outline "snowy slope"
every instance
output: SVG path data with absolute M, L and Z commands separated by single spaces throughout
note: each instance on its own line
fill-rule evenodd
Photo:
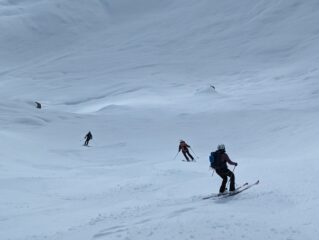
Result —
M 319 133 L 318 124 L 319 97 L 318 38 L 319 2 L 312 0 L 253 0 L 199 0 L 193 1 L 171 0 L 0 0 L 0 135 L 2 140 L 0 155 L 0 239 L 24 240 L 53 239 L 65 240 L 112 239 L 317 239 L 318 208 L 319 192 L 316 187 L 319 165 L 317 161 Z M 200 200 L 204 196 L 219 190 L 220 178 L 208 169 L 208 155 L 220 143 L 225 143 L 230 157 L 240 165 L 235 170 L 237 184 L 261 180 L 260 185 L 229 200 Z M 186 139 L 199 158 L 196 163 L 184 163 L 181 155 L 174 159 L 180 138 Z M 94 134 L 91 147 L 83 148 L 83 137 L 89 130 Z M 35 108 L 34 101 L 40 101 L 44 107 L 40 110 Z M 216 86 L 215 92 L 209 85 Z

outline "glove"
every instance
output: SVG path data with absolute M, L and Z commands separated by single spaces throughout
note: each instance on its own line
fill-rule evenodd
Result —
M 233 164 L 237 167 L 238 163 Z

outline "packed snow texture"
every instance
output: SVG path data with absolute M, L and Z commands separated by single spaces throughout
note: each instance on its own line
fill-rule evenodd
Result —
M 0 0 L 0 134 L 1 138 L 0 165 L 0 240 L 114 240 L 138 240 L 235 239 L 314 240 L 319 238 L 318 216 L 319 191 L 317 185 L 318 162 L 319 122 L 319 43 L 319 0 L 187 0 Z M 224 143 L 231 159 L 239 164 L 235 171 L 237 185 L 260 180 L 259 185 L 231 198 L 220 200 L 201 200 L 204 196 L 218 192 L 221 179 L 209 169 L 208 155 L 220 143 Z M 180 139 L 186 140 L 191 146 L 197 161 L 190 163 L 184 162 L 181 153 L 174 160 Z M 82 147 L 84 135 L 90 130 L 94 136 L 89 147 Z M 42 103 L 42 109 L 36 109 L 35 101 Z

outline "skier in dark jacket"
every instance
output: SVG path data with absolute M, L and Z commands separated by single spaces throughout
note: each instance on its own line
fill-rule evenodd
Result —
M 224 193 L 225 191 L 228 178 L 226 177 L 230 177 L 230 187 L 229 191 L 234 191 L 235 189 L 235 176 L 233 172 L 228 169 L 227 164 L 227 163 L 231 165 L 237 166 L 238 164 L 235 162 L 231 161 L 229 157 L 226 153 L 225 144 L 221 144 L 217 146 L 217 151 L 210 154 L 214 154 L 215 163 L 214 166 L 211 163 L 211 167 L 215 169 L 216 173 L 223 179 L 219 192 Z
M 88 146 L 90 140 L 94 138 L 93 137 L 90 131 L 85 135 L 84 139 L 86 139 L 84 145 L 84 146 Z
M 180 142 L 178 150 L 180 152 L 181 150 L 187 161 L 190 161 L 189 158 L 190 157 L 193 162 L 194 158 L 190 153 L 188 149 L 189 148 L 191 147 L 183 140 L 180 140 Z

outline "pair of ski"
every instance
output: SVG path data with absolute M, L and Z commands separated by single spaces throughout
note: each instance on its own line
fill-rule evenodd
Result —
M 259 180 L 254 183 L 250 184 L 246 183 L 240 186 L 234 191 L 222 193 L 210 195 L 202 198 L 203 200 L 210 199 L 221 199 L 230 197 L 238 194 L 254 186 L 259 184 Z

